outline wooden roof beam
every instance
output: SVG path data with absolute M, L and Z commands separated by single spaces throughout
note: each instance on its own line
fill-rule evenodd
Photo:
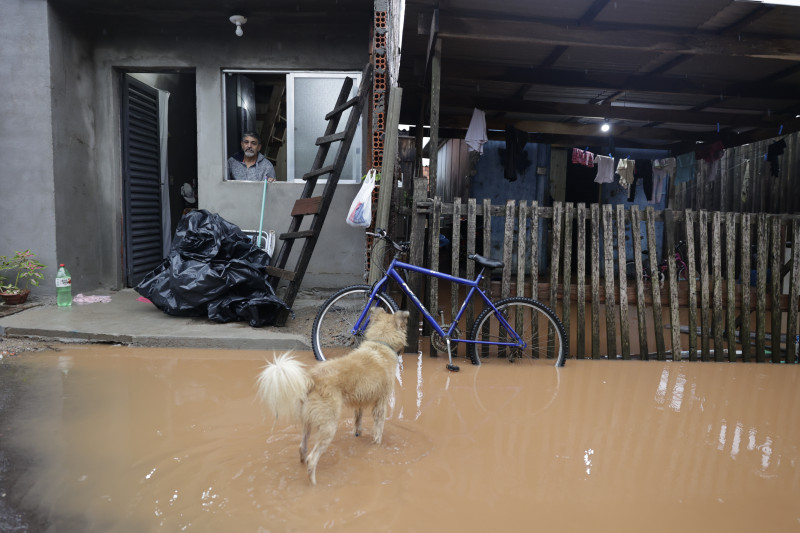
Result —
M 462 17 L 442 14 L 439 21 L 439 36 L 446 39 L 480 41 L 511 42 L 523 45 L 541 45 L 602 48 L 607 49 L 627 49 L 639 51 L 667 52 L 696 55 L 740 56 L 800 61 L 800 39 L 772 39 L 755 36 L 744 36 L 740 38 L 704 32 L 683 32 L 644 28 L 633 25 L 618 28 L 595 25 L 589 27 L 571 26 L 550 21 L 517 20 Z

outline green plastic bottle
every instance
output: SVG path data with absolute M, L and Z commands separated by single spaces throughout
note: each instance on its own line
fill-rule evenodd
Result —
M 72 304 L 71 276 L 63 264 L 61 263 L 57 272 L 55 282 L 57 290 L 57 305 L 60 307 L 64 307 L 71 306 Z

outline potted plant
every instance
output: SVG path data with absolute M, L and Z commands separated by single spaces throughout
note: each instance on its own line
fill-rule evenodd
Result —
M 22 252 L 17 251 L 12 257 L 0 256 L 0 273 L 8 271 L 12 274 L 7 276 L 0 274 L 0 295 L 6 304 L 13 305 L 24 303 L 30 293 L 29 286 L 37 286 L 44 278 L 42 271 L 46 266 L 36 260 L 36 254 L 28 249 Z

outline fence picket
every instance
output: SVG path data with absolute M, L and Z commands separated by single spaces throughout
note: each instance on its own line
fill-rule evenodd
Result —
M 590 222 L 591 228 L 591 304 L 592 355 L 592 359 L 601 357 L 599 343 L 599 332 L 600 328 L 599 319 L 599 227 L 599 208 L 598 204 L 591 204 L 591 218 Z
M 577 351 L 576 356 L 582 358 L 585 356 L 585 334 L 586 330 L 585 325 L 585 261 L 586 239 L 586 207 L 584 203 L 578 203 L 577 210 L 577 267 L 576 322 L 576 331 Z
M 664 244 L 666 251 L 663 256 L 667 260 L 668 270 L 669 304 L 670 308 L 671 354 L 674 361 L 680 361 L 682 356 L 680 333 L 680 323 L 678 293 L 678 277 L 677 266 L 675 256 L 675 244 L 673 236 L 675 232 L 675 223 L 672 209 L 668 209 L 664 211 L 665 221 L 665 229 L 669 238 L 664 240 Z
M 766 291 L 766 273 L 768 249 L 767 242 L 768 231 L 767 218 L 766 214 L 760 213 L 757 219 L 757 268 L 756 299 L 757 303 L 756 308 L 756 358 L 758 362 L 764 362 L 766 356 L 765 339 L 766 311 L 765 309 Z
M 723 333 L 724 328 L 722 306 L 722 295 L 721 240 L 721 219 L 719 211 L 712 212 L 712 258 L 713 280 L 713 320 L 714 342 L 714 361 L 722 361 L 724 358 Z
M 505 208 L 505 219 L 504 230 L 503 251 L 502 260 L 505 266 L 501 276 L 501 298 L 506 298 L 510 296 L 511 292 L 510 282 L 512 266 L 512 256 L 514 240 L 514 224 L 515 220 L 514 216 L 516 205 L 515 200 L 507 200 Z
M 742 213 L 740 234 L 741 246 L 741 309 L 739 335 L 741 346 L 743 362 L 748 362 L 750 357 L 751 340 L 750 321 L 751 289 L 750 291 L 751 267 L 751 219 L 749 213 Z
M 476 253 L 476 220 L 477 204 L 475 198 L 469 198 L 467 205 L 467 256 L 472 255 Z M 466 310 L 466 328 L 470 328 L 475 318 L 475 301 L 471 300 Z M 466 277 L 473 280 L 475 276 L 475 265 L 474 261 L 466 260 Z
M 650 282 L 653 296 L 652 307 L 654 326 L 654 331 L 658 360 L 665 360 L 666 358 L 663 329 L 663 322 L 661 298 L 661 289 L 658 272 L 657 253 L 657 246 L 655 234 L 655 216 L 653 206 L 648 206 L 645 210 L 646 218 L 646 227 L 648 246 L 648 254 L 651 273 L 652 277 Z
M 616 358 L 617 353 L 616 338 L 616 324 L 615 317 L 616 315 L 614 289 L 613 260 L 613 226 L 612 209 L 610 204 L 604 204 L 602 209 L 604 255 L 605 305 L 607 349 L 607 354 L 609 358 Z
M 627 290 L 626 267 L 625 230 L 625 213 L 623 204 L 616 205 L 617 231 L 618 276 L 619 282 L 620 335 L 621 353 L 623 359 L 630 359 L 630 330 L 628 318 L 628 305 Z
M 641 214 L 638 207 L 633 206 L 630 210 L 632 244 L 633 246 L 634 270 L 637 298 L 637 323 L 639 335 L 640 351 L 641 358 L 645 360 L 649 358 L 649 351 L 647 334 L 646 315 L 646 306 L 644 292 L 644 285 L 642 263 L 641 226 Z
M 571 325 L 571 297 L 572 275 L 571 267 L 572 265 L 572 243 L 573 213 L 574 207 L 572 203 L 566 203 L 564 209 L 564 216 L 563 275 L 562 313 L 561 316 L 567 338 L 570 339 Z
M 697 280 L 695 261 L 694 214 L 693 210 L 687 210 L 684 214 L 684 218 L 686 241 L 688 292 L 688 339 L 689 361 L 697 361 L 697 300 L 696 296 Z
M 736 339 L 736 311 L 735 292 L 736 284 L 735 269 L 736 247 L 736 214 L 729 211 L 726 215 L 726 267 L 727 311 L 726 324 L 728 351 L 728 361 L 735 362 L 737 358 Z
M 453 276 L 460 276 L 460 263 L 461 219 L 461 199 L 456 196 L 453 200 L 452 228 L 451 243 L 451 272 Z M 458 284 L 450 282 L 451 294 L 450 322 L 454 321 L 460 307 L 459 298 L 460 288 Z M 460 343 L 451 343 L 451 353 L 456 356 L 465 351 L 460 347 Z
M 771 264 L 772 298 L 771 314 L 772 322 L 770 333 L 771 340 L 770 345 L 772 356 L 772 362 L 777 363 L 782 362 L 781 349 L 781 330 L 782 314 L 779 303 L 781 298 L 782 278 L 782 262 L 784 242 L 781 219 L 778 217 L 772 217 L 771 245 L 772 243 Z
M 797 333 L 798 310 L 797 305 L 800 300 L 800 219 L 795 218 L 792 225 L 792 263 L 789 296 L 789 305 L 786 336 L 787 352 L 786 363 L 790 362 L 797 363 L 800 358 L 800 337 Z M 793 349 L 793 353 L 789 353 L 790 345 Z
M 701 283 L 701 342 L 702 360 L 707 361 L 710 357 L 710 326 L 709 283 L 708 242 L 708 212 L 702 209 L 699 213 L 699 220 L 698 220 L 700 244 L 699 249 L 699 260 Z
M 518 213 L 517 222 L 518 226 L 517 241 L 517 262 L 516 287 L 515 296 L 525 296 L 525 278 L 526 256 L 527 230 L 527 200 L 521 200 L 518 207 Z

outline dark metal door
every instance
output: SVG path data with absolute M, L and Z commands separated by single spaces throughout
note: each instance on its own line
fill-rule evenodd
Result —
M 124 229 L 125 240 L 124 245 L 125 281 L 127 286 L 136 286 L 144 276 L 160 264 L 162 257 L 162 225 L 159 124 L 159 96 L 156 90 L 123 73 L 122 80 L 122 99 L 121 112 L 123 169 Z

